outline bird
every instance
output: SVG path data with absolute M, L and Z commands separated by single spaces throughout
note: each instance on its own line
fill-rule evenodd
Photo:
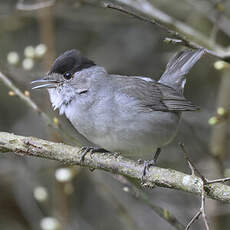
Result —
M 189 71 L 205 52 L 204 48 L 195 50 L 187 49 L 183 50 L 175 54 L 169 61 L 165 70 L 158 81 L 145 76 L 128 76 L 108 73 L 104 67 L 98 65 L 93 61 L 82 55 L 80 51 L 74 49 L 66 51 L 55 60 L 47 74 L 41 79 L 32 81 L 33 84 L 39 84 L 32 89 L 39 89 L 44 88 L 48 89 L 50 100 L 54 110 L 58 109 L 61 116 L 63 113 L 71 123 L 75 129 L 94 145 L 92 146 L 84 146 L 82 158 L 90 151 L 92 152 L 101 149 L 106 151 L 119 153 L 132 158 L 146 155 L 151 153 L 155 153 L 153 160 L 145 160 L 144 164 L 143 177 L 150 166 L 155 165 L 161 151 L 161 148 L 169 144 L 175 137 L 177 133 L 180 121 L 181 113 L 185 111 L 196 111 L 200 108 L 194 104 L 183 96 L 184 88 L 186 81 L 186 75 Z

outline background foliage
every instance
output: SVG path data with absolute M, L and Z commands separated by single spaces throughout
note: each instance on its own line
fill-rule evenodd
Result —
M 46 91 L 31 91 L 30 81 L 40 78 L 49 68 L 53 60 L 60 54 L 66 50 L 76 48 L 100 65 L 104 66 L 110 73 L 147 76 L 158 79 L 170 57 L 182 47 L 176 45 L 163 43 L 164 38 L 169 36 L 166 31 L 162 31 L 159 27 L 146 23 L 127 15 L 99 6 L 98 1 L 79 1 L 75 0 L 57 1 L 50 7 L 38 10 L 17 10 L 17 0 L 6 1 L 0 0 L 0 70 L 8 76 L 18 87 L 35 101 L 41 109 L 54 118 L 54 122 L 59 123 L 82 144 L 86 143 L 84 139 L 74 132 L 67 120 L 52 111 Z M 174 229 L 168 223 L 158 217 L 145 205 L 126 194 L 123 187 L 109 174 L 97 171 L 92 172 L 77 166 L 71 168 L 64 171 L 60 171 L 64 166 L 59 163 L 39 159 L 23 158 L 12 155 L 0 155 L 0 229 L 9 230 L 40 229 L 42 221 L 47 216 L 53 217 L 60 222 L 59 229 L 147 229 Z M 186 97 L 201 107 L 201 111 L 193 113 L 184 113 L 177 138 L 168 147 L 164 148 L 159 160 L 159 167 L 171 168 L 188 173 L 188 169 L 178 142 L 181 141 L 185 144 L 190 156 L 201 172 L 209 178 L 228 176 L 229 172 L 229 160 L 228 115 L 223 118 L 217 114 L 218 108 L 223 108 L 228 114 L 230 87 L 229 68 L 227 64 L 219 68 L 214 57 L 206 55 L 192 70 L 188 77 L 185 93 Z M 223 2 L 207 0 L 196 1 L 180 0 L 175 1 L 165 0 L 148 0 L 152 5 L 163 12 L 195 29 L 208 38 L 203 44 L 198 40 L 199 45 L 211 44 L 211 48 L 216 48 L 217 44 L 225 47 L 227 52 L 230 39 L 229 24 L 223 22 L 230 19 L 230 5 L 228 1 Z M 36 112 L 32 110 L 10 92 L 4 84 L 0 81 L 0 130 L 25 135 L 34 136 L 53 141 L 74 144 L 68 138 L 63 139 L 58 131 L 47 126 Z M 195 196 L 163 188 L 145 189 L 150 200 L 156 204 L 167 209 L 186 225 L 199 206 L 199 199 Z M 207 213 L 212 229 L 228 229 L 229 223 L 229 206 L 212 200 L 207 200 Z M 35 47 L 40 44 L 46 44 L 47 52 L 41 58 L 32 58 L 27 55 L 33 62 L 33 67 L 29 68 L 22 65 L 25 58 L 25 48 L 29 46 Z M 6 57 L 13 51 L 19 55 L 19 62 L 15 65 L 10 64 Z M 35 194 L 41 186 L 47 197 L 41 201 Z M 215 126 L 209 124 L 212 117 L 222 121 Z M 193 225 L 193 229 L 203 229 L 202 222 L 197 222 Z M 34 4 L 38 2 L 30 0 L 23 4 Z M 68 177 L 64 181 L 60 179 L 63 175 Z M 197 41 L 195 36 L 188 39 Z

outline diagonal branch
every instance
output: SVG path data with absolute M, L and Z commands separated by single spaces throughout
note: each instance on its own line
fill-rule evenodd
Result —
M 20 98 L 25 104 L 38 113 L 47 124 L 49 126 L 51 126 L 56 129 L 57 127 L 58 129 L 58 125 L 53 122 L 52 121 L 46 114 L 42 112 L 30 97 L 25 95 L 10 79 L 1 72 L 0 73 L 0 81 L 2 81 L 7 87 L 13 91 L 16 96 Z
M 205 225 L 205 229 L 208 230 L 210 229 L 209 226 L 206 214 L 205 203 L 206 202 L 205 195 L 206 189 L 206 185 L 214 184 L 218 182 L 223 182 L 230 181 L 230 178 L 226 178 L 214 180 L 209 180 L 205 178 L 194 164 L 189 158 L 188 154 L 184 146 L 184 144 L 180 143 L 180 146 L 183 152 L 184 152 L 185 158 L 187 161 L 191 169 L 193 176 L 195 172 L 196 173 L 198 174 L 202 181 L 201 200 L 201 205 L 200 209 L 193 217 L 186 227 L 185 230 L 189 230 L 191 226 L 199 217 L 201 214 Z
M 213 42 L 206 36 L 202 33 L 183 23 L 175 19 L 163 12 L 156 8 L 146 0 L 141 0 L 135 1 L 131 0 L 127 1 L 121 0 L 114 0 L 111 2 L 107 2 L 100 6 L 112 9 L 132 16 L 141 20 L 152 24 L 157 26 L 168 33 L 168 34 L 181 41 L 180 44 L 193 49 L 198 49 L 205 48 L 206 52 L 210 55 L 216 58 L 224 60 L 224 61 L 229 62 L 230 56 L 229 52 L 223 50 L 225 49 L 219 45 L 215 44 L 213 47 Z M 191 37 L 193 40 L 192 42 Z
M 43 140 L 33 137 L 28 137 L 20 136 L 4 132 L 0 132 L 0 152 L 13 152 L 20 155 L 27 156 L 31 156 L 59 161 L 66 164 L 81 165 L 86 167 L 99 169 L 127 176 L 136 179 L 141 180 L 144 165 L 120 156 L 118 157 L 112 154 L 104 153 L 94 153 L 92 157 L 87 155 L 84 162 L 81 162 L 81 152 L 79 152 L 79 148 Z M 202 180 L 195 176 L 191 176 L 171 169 L 167 169 L 156 167 L 151 167 L 148 174 L 146 176 L 146 182 L 162 187 L 180 190 L 182 191 L 201 195 L 202 189 Z M 225 202 L 230 203 L 230 186 L 219 183 L 205 185 L 208 190 L 205 195 L 213 199 Z
M 33 4 L 25 4 L 23 0 L 19 0 L 16 6 L 17 11 L 18 10 L 27 11 L 31 11 L 43 9 L 44 8 L 53 6 L 55 4 L 56 0 L 41 1 Z
M 38 114 L 48 126 L 54 129 L 61 131 L 62 136 L 67 138 L 67 139 L 72 141 L 74 143 L 79 145 L 79 144 L 75 138 L 70 135 L 62 128 L 61 124 L 57 122 L 58 123 L 53 122 L 56 120 L 53 118 L 53 121 L 46 113 L 42 112 L 36 104 L 30 97 L 25 95 L 8 77 L 1 72 L 0 73 L 0 81 L 10 89 L 12 90 L 15 96 L 16 96 L 22 101 L 29 107 L 33 110 L 38 113 Z

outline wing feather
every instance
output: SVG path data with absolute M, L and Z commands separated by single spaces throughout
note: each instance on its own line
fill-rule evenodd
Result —
M 171 87 L 157 82 L 146 81 L 140 78 L 132 77 L 117 76 L 119 79 L 119 93 L 126 95 L 136 100 L 139 107 L 143 112 L 143 108 L 154 111 L 194 111 L 199 109 L 199 107 L 195 105 L 190 101 L 185 98 L 182 94 Z

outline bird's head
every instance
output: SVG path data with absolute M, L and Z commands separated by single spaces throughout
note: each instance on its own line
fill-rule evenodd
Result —
M 52 65 L 50 70 L 42 79 L 33 81 L 30 83 L 35 84 L 39 84 L 32 89 L 41 89 L 46 88 L 49 92 L 51 102 L 53 105 L 54 109 L 60 108 L 60 113 L 64 112 L 61 111 L 61 107 L 69 104 L 73 100 L 76 95 L 80 95 L 86 93 L 90 86 L 92 79 L 96 73 L 105 70 L 101 67 L 98 67 L 94 62 L 83 56 L 81 54 L 78 50 L 73 49 L 66 52 L 62 54 L 56 59 Z

